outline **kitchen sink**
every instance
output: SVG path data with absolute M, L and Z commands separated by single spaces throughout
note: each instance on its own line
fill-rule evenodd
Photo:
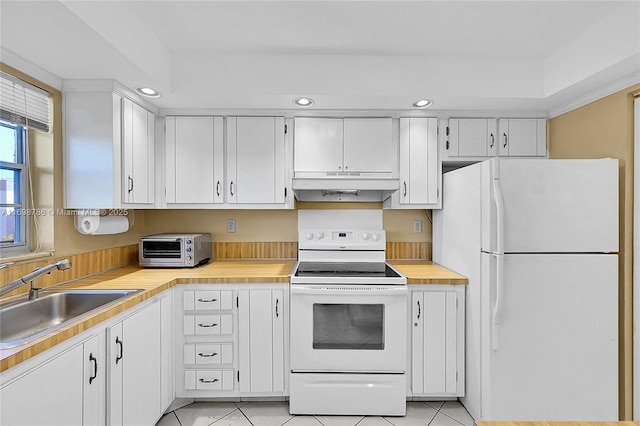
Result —
M 139 288 L 134 290 L 68 290 L 42 291 L 36 300 L 28 300 L 10 301 L 0 308 L 0 349 L 12 348 L 29 342 L 43 335 L 62 327 L 72 321 L 78 320 L 89 315 L 95 310 L 106 307 L 117 302 L 121 299 L 141 291 Z

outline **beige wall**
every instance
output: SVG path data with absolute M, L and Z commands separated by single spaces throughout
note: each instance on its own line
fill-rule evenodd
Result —
M 214 241 L 240 241 L 244 242 L 259 241 L 297 241 L 297 210 L 146 210 L 145 215 L 145 230 L 148 234 L 167 232 L 212 232 Z M 431 227 L 423 210 L 408 210 L 404 211 L 383 211 L 383 217 L 384 227 L 387 232 L 387 240 L 394 242 L 404 241 L 411 242 L 431 242 Z M 381 203 L 311 203 L 299 202 L 296 209 L 381 209 Z M 423 221 L 423 233 L 413 233 L 413 222 L 415 218 Z M 228 233 L 226 229 L 228 219 L 236 219 L 236 233 Z
M 608 157 L 620 159 L 620 229 L 619 266 L 620 370 L 620 420 L 632 420 L 632 359 L 633 351 L 632 308 L 632 279 L 633 257 L 632 247 L 633 199 L 633 98 L 632 93 L 640 90 L 640 85 L 636 85 L 549 120 L 549 150 L 551 158 L 595 158 Z M 595 227 L 599 218 L 594 218 Z

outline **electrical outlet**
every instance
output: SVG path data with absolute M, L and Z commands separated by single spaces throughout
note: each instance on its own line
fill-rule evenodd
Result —
M 235 233 L 236 231 L 236 220 L 234 219 L 228 219 L 227 222 L 227 232 L 230 233 Z
M 414 233 L 422 233 L 422 220 L 414 220 Z

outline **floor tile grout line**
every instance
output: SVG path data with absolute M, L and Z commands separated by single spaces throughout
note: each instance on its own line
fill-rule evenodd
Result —
M 246 418 L 250 425 L 255 426 L 253 423 L 244 412 L 241 407 L 238 407 L 238 409 L 242 415 Z M 246 406 L 248 404 L 246 404 L 242 406 Z

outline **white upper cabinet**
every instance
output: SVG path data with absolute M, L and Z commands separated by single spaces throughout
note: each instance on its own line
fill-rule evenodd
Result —
M 312 172 L 335 173 L 342 172 L 343 162 L 343 146 L 344 132 L 343 119 L 335 118 L 295 118 L 294 154 L 294 172 Z
M 82 209 L 88 208 L 151 207 L 154 202 L 154 152 L 155 118 L 153 113 L 123 95 L 118 86 L 113 84 L 98 88 L 68 84 L 63 95 L 64 117 L 63 143 L 64 191 L 64 207 Z
M 448 120 L 446 134 L 441 135 L 442 161 L 478 161 L 497 156 L 524 157 L 546 157 L 546 119 L 526 118 L 522 119 L 506 118 L 499 119 L 489 118 L 452 118 Z
M 438 157 L 438 126 L 436 118 L 400 118 L 399 160 L 400 190 L 385 201 L 384 208 L 417 208 L 424 209 L 441 208 L 440 194 L 441 180 L 441 163 Z
M 218 204 L 224 201 L 224 117 L 200 116 L 169 116 L 165 118 L 166 132 L 166 204 Z
M 389 174 L 393 172 L 396 156 L 394 155 L 391 118 L 309 118 L 303 117 L 295 119 L 294 158 L 294 171 L 297 176 L 331 173 Z
M 497 155 L 497 124 L 495 119 L 475 118 L 468 118 L 458 119 L 454 118 L 449 120 L 448 133 L 448 141 L 445 147 L 449 157 L 490 157 Z
M 154 164 L 155 116 L 150 112 L 126 98 L 122 99 L 122 152 L 123 176 L 122 202 L 132 204 L 153 204 L 154 196 Z
M 499 156 L 512 156 L 529 157 L 546 156 L 546 120 L 542 119 L 500 119 L 498 125 L 500 138 L 499 147 Z
M 283 204 L 289 199 L 286 181 L 285 142 L 285 123 L 283 117 L 228 117 L 227 122 L 226 191 L 226 202 L 230 204 L 256 205 Z

